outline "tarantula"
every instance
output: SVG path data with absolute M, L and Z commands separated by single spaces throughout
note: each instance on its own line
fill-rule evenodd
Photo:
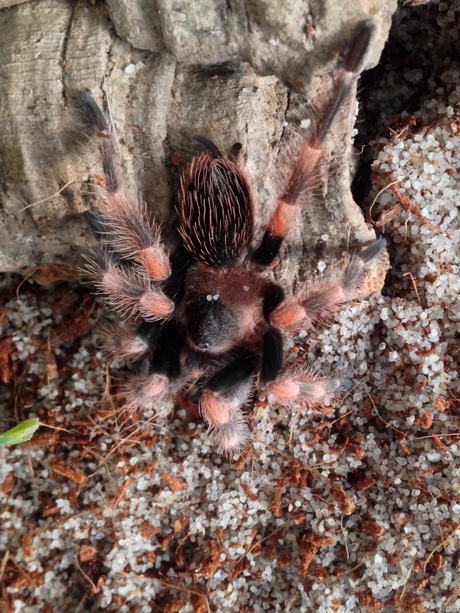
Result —
M 313 282 L 295 296 L 288 296 L 283 288 L 271 280 L 268 271 L 295 221 L 310 179 L 320 163 L 323 145 L 331 124 L 359 73 L 374 30 L 372 23 L 364 21 L 355 33 L 336 80 L 334 95 L 309 137 L 303 141 L 289 177 L 260 243 L 255 249 L 251 247 L 254 222 L 254 195 L 246 174 L 234 159 L 224 159 L 213 142 L 197 137 L 208 151 L 195 156 L 181 176 L 178 200 L 178 222 L 179 246 L 170 255 L 162 243 L 159 226 L 152 218 L 151 211 L 137 193 L 122 186 L 117 177 L 109 129 L 101 111 L 89 94 L 81 93 L 82 108 L 99 135 L 106 188 L 91 223 L 102 238 L 88 257 L 88 268 L 110 308 L 120 313 L 126 321 L 111 328 L 107 333 L 108 344 L 113 353 L 140 364 L 138 371 L 126 385 L 125 393 L 131 405 L 138 408 L 155 406 L 167 394 L 185 387 L 193 371 L 198 371 L 199 411 L 220 451 L 229 455 L 239 450 L 248 437 L 243 407 L 248 402 L 258 378 L 279 404 L 315 408 L 321 407 L 337 395 L 338 381 L 316 372 L 310 364 L 284 366 L 282 332 L 304 329 L 328 316 L 346 301 L 354 297 L 372 263 L 386 246 L 383 240 L 374 241 L 364 250 L 350 257 L 347 264 L 331 278 Z

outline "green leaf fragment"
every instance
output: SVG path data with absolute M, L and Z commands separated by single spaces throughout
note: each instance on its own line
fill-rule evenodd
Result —
M 35 432 L 39 428 L 40 423 L 38 418 L 31 418 L 20 423 L 16 426 L 0 435 L 0 447 L 6 445 L 19 444 L 30 440 Z

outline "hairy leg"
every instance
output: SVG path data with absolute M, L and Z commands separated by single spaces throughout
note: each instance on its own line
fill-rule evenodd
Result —
M 309 327 L 316 322 L 327 320 L 342 304 L 354 298 L 357 292 L 362 285 L 371 264 L 378 258 L 385 248 L 386 244 L 382 238 L 370 244 L 365 250 L 352 256 L 345 267 L 335 277 L 311 283 L 308 287 L 293 298 L 284 300 L 270 313 L 270 322 L 273 326 L 283 329 L 297 329 L 301 326 Z
M 231 362 L 216 373 L 206 382 L 199 403 L 199 411 L 209 428 L 213 442 L 221 453 L 230 456 L 239 451 L 246 441 L 248 437 L 246 421 L 242 408 L 249 398 L 253 387 L 254 375 L 259 366 L 260 358 L 251 352 L 243 352 Z
M 327 105 L 309 137 L 305 142 L 298 153 L 284 191 L 278 200 L 277 205 L 266 230 L 261 243 L 252 256 L 253 260 L 261 266 L 269 266 L 277 255 L 283 241 L 295 223 L 298 216 L 298 210 L 322 156 L 325 139 L 336 116 L 350 92 L 355 81 L 359 75 L 364 60 L 374 31 L 374 25 L 369 21 L 365 21 L 357 29 L 339 71 L 329 105 Z
M 330 412 L 332 409 L 328 407 L 330 403 L 338 394 L 340 390 L 340 385 L 339 381 L 333 378 L 325 376 L 317 372 L 309 362 L 299 365 L 289 366 L 281 375 L 267 385 L 268 392 L 272 395 L 279 404 L 286 406 L 291 407 L 296 405 L 303 409 L 314 409 L 326 413 Z

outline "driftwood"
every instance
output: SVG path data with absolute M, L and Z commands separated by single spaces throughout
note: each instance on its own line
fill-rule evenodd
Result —
M 105 6 L 94 1 L 56 0 L 18 2 L 5 0 L 0 3 L 0 93 L 0 271 L 31 271 L 53 266 L 63 271 L 74 268 L 88 233 L 83 214 L 92 205 L 94 179 L 101 175 L 97 144 L 82 131 L 77 102 L 79 92 L 86 89 L 108 110 L 117 140 L 119 159 L 129 181 L 139 188 L 159 219 L 168 221 L 174 213 L 174 194 L 178 171 L 174 159 L 193 151 L 192 133 L 213 139 L 222 151 L 229 152 L 234 143 L 242 143 L 241 157 L 259 197 L 258 236 L 273 209 L 275 194 L 285 175 L 286 120 L 303 100 L 319 109 L 332 87 L 335 67 L 358 23 L 371 18 L 378 29 L 367 59 L 367 68 L 377 63 L 386 38 L 397 0 L 322 0 L 292 0 L 288 2 L 203 0 L 199 2 L 159 0 L 107 0 Z M 305 210 L 281 265 L 281 275 L 296 270 L 300 258 L 307 264 L 336 255 L 337 248 L 363 243 L 374 237 L 350 195 L 351 136 L 357 99 L 352 94 L 335 122 L 325 155 L 325 169 L 320 197 Z M 376 287 L 382 282 L 385 262 L 376 276 Z

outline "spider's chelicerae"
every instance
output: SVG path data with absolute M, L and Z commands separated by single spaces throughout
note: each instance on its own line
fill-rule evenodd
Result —
M 181 177 L 178 199 L 178 222 L 179 246 L 170 255 L 161 240 L 160 229 L 147 206 L 136 192 L 125 188 L 118 181 L 107 124 L 101 111 L 89 94 L 80 94 L 86 116 L 99 134 L 105 178 L 105 190 L 93 222 L 102 238 L 90 256 L 88 267 L 109 307 L 122 314 L 125 321 L 107 331 L 108 343 L 114 353 L 140 365 L 126 386 L 125 392 L 131 405 L 138 408 L 155 406 L 168 394 L 179 391 L 189 383 L 192 372 L 201 372 L 195 387 L 200 414 L 209 428 L 214 443 L 221 452 L 231 455 L 247 441 L 247 427 L 243 409 L 259 381 L 281 405 L 321 408 L 337 394 L 339 382 L 315 371 L 311 364 L 285 365 L 283 358 L 283 333 L 307 328 L 329 316 L 343 303 L 354 297 L 366 276 L 370 263 L 377 258 L 385 247 L 384 241 L 377 240 L 355 255 L 332 277 L 313 282 L 293 296 L 272 280 L 269 270 L 297 217 L 300 203 L 308 198 L 307 187 L 320 162 L 324 142 L 334 118 L 350 91 L 363 63 L 373 32 L 373 24 L 365 21 L 357 30 L 342 62 L 331 101 L 308 137 L 303 141 L 260 244 L 253 249 L 254 195 L 246 174 L 234 159 L 225 159 L 211 142 L 199 137 L 209 151 L 195 156 Z

